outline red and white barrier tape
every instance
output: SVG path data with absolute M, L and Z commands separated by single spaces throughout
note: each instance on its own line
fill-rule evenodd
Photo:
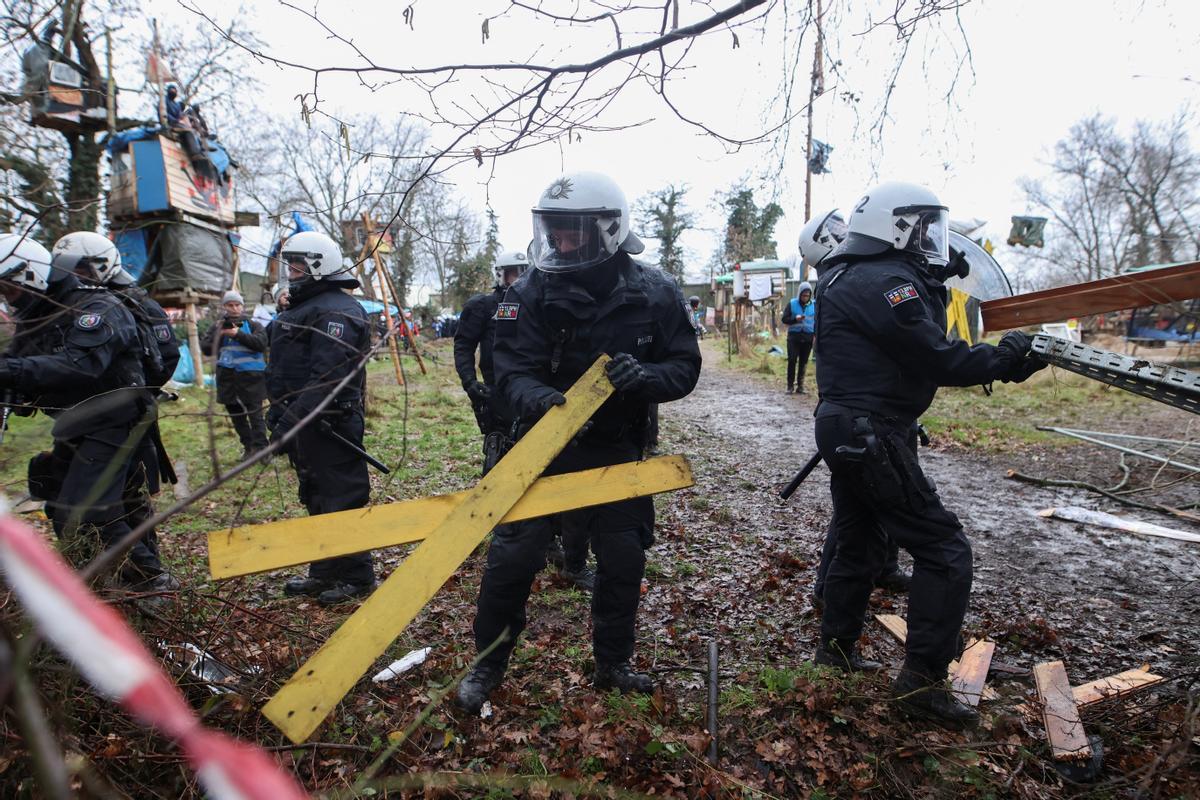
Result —
M 178 743 L 209 795 L 217 800 L 301 800 L 308 795 L 265 751 L 204 728 L 170 678 L 165 674 L 138 637 L 119 614 L 96 598 L 63 559 L 30 528 L 0 509 L 0 570 L 43 635 L 67 658 L 99 693 L 117 702 L 144 724 L 159 729 Z

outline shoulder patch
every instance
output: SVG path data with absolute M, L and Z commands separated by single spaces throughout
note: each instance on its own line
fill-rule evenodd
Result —
M 919 299 L 920 296 L 915 287 L 912 283 L 906 283 L 884 292 L 884 296 L 891 307 L 895 307 L 907 301 L 915 299 Z
M 103 319 L 102 315 L 97 313 L 85 313 L 80 315 L 76 322 L 77 327 L 84 330 L 90 330 L 99 327 Z
M 331 322 L 327 322 L 327 326 L 326 330 L 327 334 L 335 338 L 341 339 L 344 334 L 344 324 L 339 322 Z
M 520 304 L 516 303 L 504 302 L 497 305 L 496 320 L 511 320 L 515 321 L 518 317 Z
M 173 336 L 173 332 L 171 328 L 168 324 L 163 323 L 154 325 L 153 327 L 155 335 L 158 341 L 166 343 L 172 340 Z

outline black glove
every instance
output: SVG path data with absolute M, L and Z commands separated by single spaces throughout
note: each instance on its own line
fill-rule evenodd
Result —
M 473 403 L 485 403 L 489 400 L 491 392 L 491 388 L 477 380 L 472 380 L 464 385 L 464 389 Z
M 1031 352 L 1032 338 L 1020 331 L 1015 330 L 1007 332 L 998 343 L 997 348 L 1006 362 L 1013 363 L 1021 361 Z
M 221 325 L 222 329 L 233 329 L 237 327 L 235 320 L 229 317 L 223 317 Z
M 1035 373 L 1047 367 L 1047 363 L 1043 361 L 1035 355 L 1030 355 L 1012 367 L 1007 374 L 1001 376 L 1001 380 L 1006 383 L 1022 383 Z
M 564 405 L 567 402 L 565 397 L 561 392 L 553 391 L 537 401 L 537 409 L 539 416 L 544 415 L 551 407 Z
M 634 392 L 643 388 L 646 382 L 647 377 L 645 369 L 641 363 L 631 355 L 626 353 L 620 353 L 607 363 L 605 368 L 608 377 L 614 388 L 622 392 Z

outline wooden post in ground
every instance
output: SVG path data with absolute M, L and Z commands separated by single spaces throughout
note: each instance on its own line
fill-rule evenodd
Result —
M 391 277 L 379 259 L 379 247 L 373 249 L 378 273 L 383 276 L 382 281 L 387 283 L 392 297 L 396 298 L 396 313 L 400 315 L 400 329 L 408 340 L 408 347 L 413 348 L 413 354 L 416 358 L 416 366 L 420 367 L 422 376 L 428 374 L 425 368 L 425 361 L 421 359 L 421 351 L 416 348 L 416 340 L 413 336 L 413 328 L 408 326 L 408 320 L 404 318 L 404 309 L 400 307 L 400 293 L 397 293 L 395 284 L 391 282 Z M 367 228 L 367 242 L 370 243 L 374 224 L 365 212 L 362 216 Z M 388 301 L 384 299 L 384 306 L 388 305 Z
M 364 250 L 359 257 L 359 266 L 360 274 L 365 282 L 365 270 L 361 267 L 367 250 L 369 250 L 375 264 L 380 284 L 380 294 L 387 331 L 390 352 L 393 362 L 395 374 L 398 385 L 405 385 L 400 362 L 400 355 L 392 329 L 393 325 L 390 311 L 388 294 L 385 283 L 385 270 L 378 253 L 378 242 L 372 242 L 373 230 L 373 224 L 368 212 L 364 211 L 362 215 L 365 229 L 365 241 Z
M 204 387 L 204 377 L 202 353 L 199 340 L 197 316 L 194 296 L 186 295 L 184 302 L 186 330 L 189 350 L 192 357 L 196 386 Z

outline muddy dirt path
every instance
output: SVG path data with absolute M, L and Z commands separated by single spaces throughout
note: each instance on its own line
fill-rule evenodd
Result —
M 1024 666 L 1052 658 L 1064 658 L 1076 683 L 1149 663 L 1153 669 L 1173 676 L 1195 668 L 1200 640 L 1200 546 L 1038 518 L 1033 512 L 1056 504 L 1096 508 L 1199 533 L 1200 526 L 1107 504 L 1088 492 L 1027 486 L 1004 478 L 1008 468 L 1030 471 L 1030 453 L 990 456 L 957 449 L 940 453 L 936 446 L 921 450 L 922 463 L 935 480 L 948 507 L 959 515 L 975 550 L 975 583 L 965 627 L 971 636 L 986 635 L 999 643 L 996 659 Z M 674 501 L 660 519 L 660 542 L 703 564 L 695 595 L 701 620 L 707 610 L 728 642 L 742 657 L 771 656 L 768 643 L 737 642 L 738 627 L 777 637 L 794 659 L 808 657 L 820 623 L 808 600 L 829 512 L 827 468 L 820 466 L 785 506 L 776 493 L 815 450 L 812 432 L 813 395 L 790 396 L 760 380 L 730 371 L 710 353 L 698 387 L 687 399 L 663 407 L 664 450 L 689 454 L 695 465 L 699 484 L 690 497 Z M 1078 475 L 1078 462 L 1090 457 L 1079 447 L 1037 448 L 1036 472 L 1067 477 Z M 899 653 L 877 625 L 866 630 L 877 653 L 896 663 Z M 704 546 L 732 539 L 744 546 L 741 557 L 718 556 Z M 902 615 L 905 600 L 875 593 L 873 611 L 893 605 Z M 691 542 L 673 541 L 672 524 L 688 529 Z M 644 608 L 653 614 L 653 597 Z

